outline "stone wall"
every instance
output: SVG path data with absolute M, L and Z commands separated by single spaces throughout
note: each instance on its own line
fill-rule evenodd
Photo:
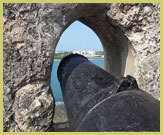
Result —
M 160 100 L 160 4 L 157 3 L 153 4 L 145 4 L 141 3 L 143 4 L 112 4 L 111 8 L 107 13 L 108 16 L 113 19 L 114 23 L 118 25 L 119 26 L 120 25 L 131 44 L 134 51 L 135 62 L 134 62 L 136 70 L 135 71 L 135 77 L 136 77 L 140 87 L 150 93 L 155 97 Z
M 50 80 L 51 72 L 55 50 L 58 41 L 61 35 L 68 26 L 75 21 L 78 20 L 85 24 L 93 30 L 101 40 L 104 49 L 105 57 L 105 69 L 114 75 L 132 74 L 138 81 L 140 88 L 150 93 L 159 100 L 160 94 L 160 4 L 4 4 L 3 17 L 4 30 L 3 37 L 3 79 L 4 93 L 3 97 L 4 105 L 4 131 L 14 132 L 29 131 L 48 131 L 53 125 L 52 121 L 54 116 L 55 105 L 50 86 Z

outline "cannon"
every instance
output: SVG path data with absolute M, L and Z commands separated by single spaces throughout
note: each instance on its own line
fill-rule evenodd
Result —
M 78 132 L 107 132 L 112 131 L 116 132 L 131 131 L 160 131 L 160 102 L 149 94 L 138 87 L 137 83 L 135 78 L 129 75 L 125 77 L 115 77 L 109 73 L 99 67 L 95 65 L 91 62 L 85 57 L 81 55 L 77 54 L 70 54 L 62 59 L 59 65 L 57 72 L 57 76 L 61 86 L 63 97 L 64 102 L 68 117 L 68 121 L 70 125 L 71 131 Z

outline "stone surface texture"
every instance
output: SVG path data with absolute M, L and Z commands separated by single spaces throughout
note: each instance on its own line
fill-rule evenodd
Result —
M 134 56 L 136 57 L 135 62 L 136 72 L 135 77 L 136 77 L 140 87 L 141 88 L 152 94 L 152 95 L 158 99 L 160 99 L 160 4 L 157 3 L 153 4 L 149 3 L 151 4 L 112 4 L 111 8 L 107 13 L 108 16 L 113 19 L 118 26 L 123 26 L 120 28 L 122 28 L 125 34 L 128 38 L 134 50 Z
M 49 131 L 54 127 L 52 122 L 55 108 L 55 101 L 52 95 L 50 84 L 50 80 L 51 72 L 55 50 L 58 41 L 61 35 L 70 24 L 77 20 L 81 21 L 93 30 L 101 40 L 104 49 L 105 57 L 105 67 L 106 71 L 110 72 L 114 75 L 123 75 L 124 73 L 130 73 L 125 71 L 127 69 L 134 69 L 131 74 L 137 79 L 140 88 L 148 92 L 158 99 L 160 98 L 160 4 L 132 4 L 73 4 L 54 4 L 43 4 L 45 3 L 31 4 L 9 3 L 3 5 L 3 99 L 4 111 L 3 118 L 4 122 L 3 125 L 4 131 L 13 132 L 30 132 Z

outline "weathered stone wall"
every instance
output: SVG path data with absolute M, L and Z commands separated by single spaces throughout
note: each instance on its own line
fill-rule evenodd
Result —
M 140 87 L 150 93 L 155 97 L 158 99 L 160 98 L 160 4 L 157 3 L 153 4 L 145 4 L 141 3 L 143 4 L 112 4 L 111 8 L 110 9 L 107 13 L 108 16 L 113 19 L 114 23 L 122 28 L 125 34 L 129 40 L 131 44 L 134 51 L 135 62 L 134 62 L 136 70 L 135 71 L 135 77 L 136 77 Z
M 160 85 L 160 8 L 160 4 L 4 4 L 3 21 L 4 26 L 3 47 L 3 70 L 4 68 L 3 76 L 4 96 L 3 94 L 4 108 L 4 131 L 47 131 L 52 127 L 55 107 L 54 100 L 50 87 L 50 77 L 56 45 L 61 35 L 68 26 L 76 20 L 79 20 L 96 32 L 102 43 L 105 53 L 105 69 L 115 75 L 131 74 L 137 78 L 140 87 L 154 96 L 159 99 Z

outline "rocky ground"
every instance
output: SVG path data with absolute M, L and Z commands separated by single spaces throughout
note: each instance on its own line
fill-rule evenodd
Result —
M 64 106 L 57 106 L 55 109 L 55 113 L 53 121 L 55 123 L 60 123 L 67 122 L 68 121 L 67 116 L 66 110 Z
M 68 122 L 66 110 L 64 106 L 57 106 L 55 110 L 55 113 L 53 121 L 54 125 L 53 123 L 53 131 L 58 132 L 65 132 L 70 131 L 69 127 L 70 129 Z

